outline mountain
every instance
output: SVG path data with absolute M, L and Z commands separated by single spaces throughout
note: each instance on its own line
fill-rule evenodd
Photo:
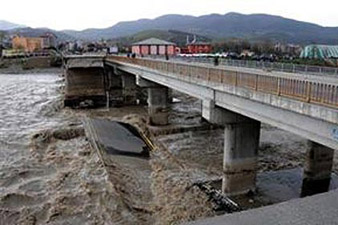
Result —
M 64 41 L 75 40 L 75 38 L 61 31 L 57 31 L 47 28 L 32 28 L 22 25 L 15 24 L 7 21 L 0 20 L 0 32 L 1 32 L 7 36 L 16 35 L 20 35 L 30 37 L 38 37 L 45 34 L 46 33 L 53 33 L 57 36 L 59 41 Z
M 194 33 L 214 39 L 233 38 L 242 38 L 258 40 L 265 39 L 293 43 L 310 44 L 308 43 L 338 44 L 338 27 L 325 27 L 314 24 L 285 18 L 277 16 L 262 14 L 255 14 L 247 15 L 236 13 L 229 13 L 224 15 L 214 14 L 196 17 L 183 15 L 165 15 L 152 20 L 148 19 L 143 19 L 135 21 L 125 22 L 121 22 L 111 27 L 104 29 L 89 29 L 81 31 L 76 31 L 66 30 L 62 32 L 77 38 L 89 40 L 109 39 L 127 36 L 135 34 L 139 32 L 150 30 L 175 30 L 185 32 Z
M 133 43 L 141 41 L 150 38 L 156 38 L 176 43 L 179 46 L 183 46 L 186 44 L 187 40 L 187 36 L 189 36 L 191 42 L 192 38 L 193 40 L 194 34 L 186 32 L 179 31 L 173 30 L 163 31 L 165 30 L 148 30 L 146 31 L 142 31 L 136 34 L 125 37 L 117 38 L 112 39 L 111 41 L 113 44 L 117 44 L 123 46 L 128 46 L 132 44 Z M 211 40 L 210 38 L 198 35 L 196 35 L 196 40 L 199 41 L 206 42 L 210 42 Z
M 52 30 L 47 28 L 35 28 L 26 27 L 22 28 L 18 28 L 7 31 L 8 34 L 11 35 L 19 35 L 29 37 L 38 37 L 43 35 L 47 33 L 52 33 L 56 35 L 57 36 L 57 40 L 62 42 L 63 41 L 70 41 L 75 40 L 75 38 L 63 32 L 59 31 Z
M 2 20 L 0 20 L 0 30 L 5 31 L 17 28 L 21 28 L 26 26 L 16 24 Z

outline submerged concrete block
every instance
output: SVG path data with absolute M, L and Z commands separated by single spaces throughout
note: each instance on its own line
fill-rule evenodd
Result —
M 85 126 L 86 134 L 92 143 L 99 151 L 103 151 L 108 154 L 148 157 L 150 148 L 143 139 L 137 129 L 132 126 L 128 124 L 114 121 L 110 121 L 105 119 L 87 119 L 85 122 Z

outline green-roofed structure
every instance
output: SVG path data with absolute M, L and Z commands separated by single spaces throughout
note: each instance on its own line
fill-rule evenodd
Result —
M 333 46 L 325 45 L 310 45 L 305 47 L 300 56 L 301 58 L 314 59 L 338 59 L 338 45 Z

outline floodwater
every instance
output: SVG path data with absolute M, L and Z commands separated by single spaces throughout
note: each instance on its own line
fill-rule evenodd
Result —
M 19 74 L 17 75 L 0 75 L 0 97 L 1 101 L 0 108 L 0 224 L 112 224 L 117 221 L 123 222 L 123 209 L 119 210 L 120 214 L 109 213 L 119 205 L 118 197 L 107 180 L 107 175 L 97 155 L 92 152 L 90 147 L 84 136 L 84 132 L 79 119 L 74 112 L 67 110 L 62 110 L 62 90 L 63 80 L 56 74 Z
M 142 106 L 89 110 L 78 110 L 64 109 L 62 95 L 64 82 L 56 72 L 47 74 L 34 74 L 0 75 L 0 225 L 25 224 L 175 224 L 215 215 L 215 205 L 209 201 L 209 197 L 194 184 L 199 182 L 220 180 L 222 173 L 223 147 L 223 130 L 216 127 L 208 128 L 200 117 L 201 101 L 176 93 L 174 97 L 180 100 L 173 104 L 170 116 L 171 124 L 178 124 L 186 130 L 172 126 L 159 130 L 155 128 L 156 137 L 149 135 L 153 140 L 156 147 L 148 159 L 105 154 L 101 159 L 86 138 L 81 118 L 90 116 L 122 121 L 130 123 L 146 134 L 151 133 L 146 126 L 146 109 Z M 275 128 L 263 124 L 259 154 L 259 172 L 301 167 L 306 146 L 306 140 Z M 263 181 L 271 178 L 263 177 Z M 271 189 L 271 196 L 275 195 Z
M 2 168 L 10 164 L 16 165 L 23 159 L 28 157 L 30 151 L 25 151 L 28 146 L 31 134 L 43 128 L 50 128 L 62 124 L 64 120 L 64 116 L 55 116 L 56 112 L 63 106 L 60 101 L 61 95 L 59 94 L 60 80 L 56 75 L 39 74 L 41 75 L 0 75 L 0 97 L 1 101 L 0 108 L 0 145 L 1 149 L 0 156 L 1 157 L 0 166 Z
M 166 224 L 194 219 L 213 214 L 208 206 L 207 197 L 203 197 L 201 191 L 192 186 L 190 171 L 182 169 L 180 163 L 176 160 L 162 147 L 152 154 L 149 160 L 119 156 L 106 156 L 102 162 L 85 137 L 81 119 L 86 116 L 101 117 L 118 120 L 125 120 L 137 126 L 141 129 L 145 128 L 144 107 L 127 107 L 108 110 L 104 109 L 92 110 L 76 110 L 64 109 L 62 103 L 63 79 L 57 74 L 27 74 L 10 75 L 0 74 L 0 224 L 139 224 Z M 185 120 L 182 109 L 177 111 L 179 120 Z M 195 118 L 186 118 L 190 125 Z

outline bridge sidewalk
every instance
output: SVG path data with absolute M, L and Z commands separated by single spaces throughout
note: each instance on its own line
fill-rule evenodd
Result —
M 330 192 L 310 197 L 290 201 L 275 205 L 238 213 L 211 218 L 186 224 L 187 225 L 260 225 L 262 224 L 267 225 L 317 225 L 322 224 L 329 225 L 338 224 L 338 189 Z

